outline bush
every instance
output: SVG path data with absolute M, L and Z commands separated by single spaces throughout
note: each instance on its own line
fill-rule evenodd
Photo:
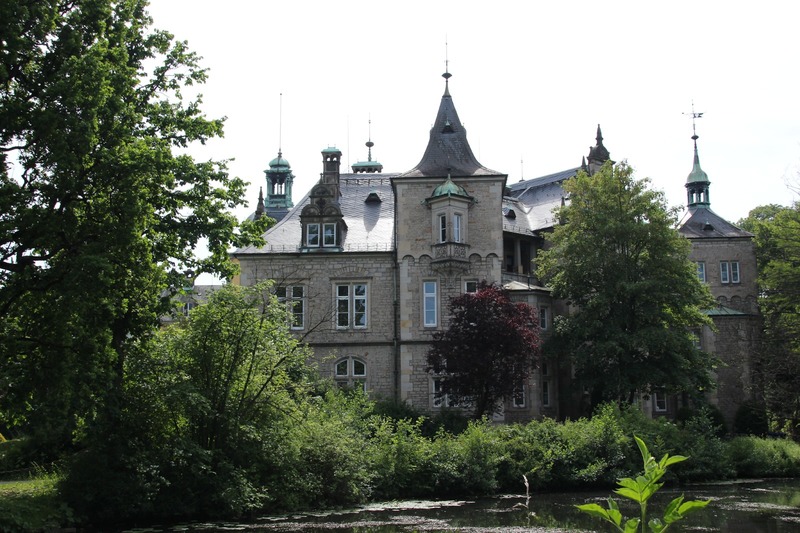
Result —
M 742 478 L 753 477 L 795 477 L 800 476 L 800 444 L 787 439 L 771 439 L 749 436 L 733 438 L 727 445 L 727 457 L 737 476 Z
M 765 436 L 769 430 L 769 421 L 765 405 L 753 400 L 749 400 L 741 405 L 737 410 L 734 421 L 734 430 L 736 434 L 747 435 Z

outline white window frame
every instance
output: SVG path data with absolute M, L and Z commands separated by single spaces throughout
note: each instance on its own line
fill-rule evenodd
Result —
M 463 215 L 460 213 L 454 213 L 453 218 L 453 226 L 452 230 L 453 236 L 453 242 L 460 243 L 464 242 L 463 235 Z
M 478 288 L 478 281 L 476 280 L 465 280 L 464 283 L 464 293 L 467 294 L 473 294 L 477 292 Z
M 368 392 L 366 384 L 368 371 L 367 363 L 363 359 L 353 356 L 348 356 L 337 360 L 334 364 L 334 381 L 339 388 L 358 388 L 364 392 Z M 361 367 L 363 371 L 360 372 L 356 370 L 357 365 Z
M 336 329 L 340 330 L 357 329 L 366 329 L 369 324 L 369 285 L 365 282 L 353 282 L 349 283 L 336 283 L 334 296 L 335 300 L 335 321 Z
M 526 408 L 526 401 L 525 386 L 524 382 L 519 382 L 516 386 L 512 398 L 512 406 L 516 408 Z
M 704 283 L 706 282 L 706 273 L 705 262 L 701 261 L 697 261 L 696 263 L 697 267 L 697 275 L 699 280 Z
M 441 383 L 447 378 L 441 377 L 434 377 L 432 380 L 432 408 L 447 408 L 470 407 L 472 402 L 470 401 L 461 401 L 456 398 L 452 397 L 448 394 L 443 394 L 437 397 L 437 395 L 441 390 Z
M 546 306 L 540 306 L 539 310 L 539 314 L 540 330 L 547 330 L 549 326 L 548 307 Z
M 423 323 L 424 327 L 436 327 L 438 324 L 438 282 L 433 280 L 423 281 L 423 288 L 422 292 L 423 300 Z
M 447 242 L 447 214 L 439 214 L 438 217 L 438 242 L 443 243 Z
M 667 413 L 668 409 L 667 395 L 663 392 L 656 391 L 652 393 L 653 408 L 654 412 L 659 413 Z M 664 404 L 660 407 L 659 404 Z
M 320 223 L 309 223 L 306 227 L 306 246 L 311 247 L 320 247 Z M 312 229 L 314 230 L 312 233 Z
M 337 227 L 336 223 L 324 223 L 322 226 L 323 230 L 322 235 L 322 245 L 325 247 L 332 247 L 337 245 Z M 331 238 L 329 241 L 329 236 Z
M 720 284 L 730 284 L 730 265 L 728 261 L 720 261 Z
M 738 261 L 730 261 L 730 279 L 731 283 L 736 284 L 740 283 L 740 267 Z
M 277 287 L 276 292 L 279 302 L 285 304 L 290 314 L 289 321 L 290 329 L 295 330 L 301 330 L 305 328 L 304 322 L 306 306 L 305 285 L 288 285 Z

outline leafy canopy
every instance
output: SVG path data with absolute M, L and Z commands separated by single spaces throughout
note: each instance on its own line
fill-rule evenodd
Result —
M 656 387 L 672 391 L 689 391 L 709 386 L 712 360 L 695 346 L 692 330 L 710 322 L 701 309 L 713 307 L 713 301 L 706 287 L 699 282 L 694 265 L 688 260 L 689 242 L 676 232 L 676 210 L 667 207 L 663 193 L 649 188 L 649 180 L 635 178 L 631 167 L 624 163 L 612 165 L 609 161 L 594 176 L 581 172 L 563 185 L 570 201 L 556 213 L 563 223 L 555 228 L 544 251 L 538 256 L 538 274 L 553 290 L 554 297 L 566 299 L 570 304 L 570 313 L 556 321 L 554 337 L 546 348 L 565 357 L 571 357 L 579 384 L 592 390 L 594 404 L 604 400 L 632 400 L 636 391 L 647 392 Z
M 186 102 L 182 91 L 207 79 L 198 57 L 165 31 L 151 31 L 145 0 L 7 1 L 0 3 L 0 175 L 0 356 L 1 404 L 9 422 L 39 431 L 62 444 L 101 412 L 112 415 L 114 398 L 122 389 L 124 359 L 132 343 L 157 327 L 159 316 L 170 309 L 170 295 L 192 281 L 193 276 L 205 271 L 229 278 L 235 270 L 227 255 L 228 247 L 258 242 L 266 222 L 239 224 L 230 210 L 244 203 L 245 182 L 227 174 L 224 162 L 198 162 L 184 152 L 186 147 L 222 135 L 222 120 L 205 118 L 199 98 Z M 201 240 L 207 243 L 208 255 L 200 258 L 194 251 Z
M 436 333 L 427 357 L 428 370 L 436 375 L 442 375 L 441 392 L 453 398 L 460 398 L 474 405 L 474 415 L 479 418 L 494 411 L 501 400 L 511 398 L 533 371 L 539 351 L 539 326 L 535 310 L 528 304 L 510 301 L 508 292 L 501 287 L 481 282 L 476 293 L 468 293 L 452 299 L 449 307 L 451 318 L 447 329 Z

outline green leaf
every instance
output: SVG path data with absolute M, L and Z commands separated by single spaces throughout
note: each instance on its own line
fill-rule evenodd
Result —
M 640 522 L 640 518 L 633 518 L 626 521 L 624 529 L 624 533 L 637 533 Z
M 681 516 L 685 516 L 690 513 L 703 508 L 707 506 L 711 501 L 710 499 L 705 501 L 691 500 L 686 502 L 681 505 L 678 511 Z
M 599 505 L 595 503 L 591 503 L 589 504 L 575 505 L 580 511 L 596 517 L 601 518 L 605 520 L 613 522 L 610 517 L 608 511 Z

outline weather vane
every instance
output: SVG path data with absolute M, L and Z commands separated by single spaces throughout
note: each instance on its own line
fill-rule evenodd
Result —
M 691 113 L 692 120 L 693 134 L 692 138 L 696 140 L 698 137 L 696 133 L 696 119 L 702 118 L 704 113 L 702 112 L 695 112 L 693 99 L 692 102 L 692 109 Z M 688 115 L 687 113 L 683 113 L 684 115 Z

